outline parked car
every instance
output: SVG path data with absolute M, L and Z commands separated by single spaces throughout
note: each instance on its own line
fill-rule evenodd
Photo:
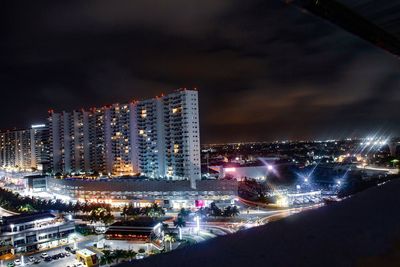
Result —
M 35 257 L 31 256 L 29 256 L 28 259 L 30 262 L 34 262 L 35 261 Z
M 44 258 L 48 257 L 48 254 L 47 253 L 43 253 L 42 252 L 41 257 Z
M 49 256 L 48 256 L 44 258 L 44 261 L 48 262 L 52 261 L 52 258 Z
M 65 247 L 65 251 L 70 252 L 72 250 L 71 247 L 67 246 Z
M 36 258 L 34 262 L 34 264 L 38 264 L 42 261 L 40 259 Z
M 58 260 L 59 258 L 60 257 L 56 254 L 57 255 L 53 255 L 52 258 L 51 256 L 52 260 Z
M 13 267 L 16 265 L 12 262 L 8 262 L 10 263 L 7 263 L 7 267 Z
M 20 259 L 16 259 L 15 261 L 14 259 L 14 264 L 17 266 L 21 265 L 21 260 Z

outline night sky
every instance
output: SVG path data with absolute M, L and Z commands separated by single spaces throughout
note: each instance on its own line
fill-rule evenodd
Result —
M 0 128 L 27 127 L 31 124 L 44 121 L 50 108 L 57 111 L 144 99 L 182 87 L 198 87 L 200 96 L 201 139 L 203 143 L 287 139 L 340 138 L 377 132 L 398 135 L 400 128 L 400 60 L 329 23 L 276 0 L 247 1 L 211 0 L 194 1 L 190 0 L 90 1 L 31 1 L 11 1 L 2 5 L 0 35 L 0 85 L 1 91 Z

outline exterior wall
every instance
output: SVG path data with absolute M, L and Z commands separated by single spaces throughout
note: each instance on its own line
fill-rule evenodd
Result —
M 53 219 L 49 219 L 39 226 L 40 222 L 34 221 L 30 221 L 22 223 L 17 223 L 10 225 L 1 225 L 1 230 L 0 241 L 3 245 L 0 250 L 0 254 L 13 253 L 13 254 L 32 251 L 36 251 L 42 249 L 68 243 L 68 238 L 69 234 L 74 233 L 75 225 L 73 221 L 66 221 Z
M 106 164 L 108 173 L 116 175 L 133 175 L 133 169 L 131 149 L 130 118 L 130 109 L 128 104 L 116 104 L 106 108 L 106 135 Z
M 161 126 L 162 124 L 162 120 L 160 112 L 160 103 L 159 99 L 150 99 L 137 103 L 135 107 L 136 112 L 135 112 L 137 124 L 137 129 L 135 134 L 138 145 L 137 149 L 138 161 L 138 169 L 140 173 L 151 178 L 164 177 L 163 168 L 164 164 L 162 154 L 163 149 L 161 140 L 163 139 L 163 134 Z
M 198 92 L 193 90 L 181 90 L 166 96 L 127 104 L 116 104 L 100 108 L 95 108 L 88 111 L 78 111 L 58 113 L 50 112 L 49 125 L 51 130 L 50 137 L 52 144 L 51 155 L 53 159 L 52 169 L 54 173 L 61 170 L 65 173 L 78 172 L 99 172 L 114 175 L 130 175 L 138 173 L 154 179 L 161 178 L 173 180 L 191 180 L 191 186 L 195 189 L 195 182 L 201 178 L 200 167 L 200 146 L 198 104 Z
M 11 131 L 0 132 L 0 168 L 15 168 L 21 170 L 31 170 L 32 159 L 31 142 L 31 135 L 30 130 L 15 130 Z
M 165 176 L 174 179 L 190 179 L 192 187 L 195 187 L 195 181 L 201 179 L 200 166 L 200 142 L 198 104 L 198 92 L 190 90 L 183 90 L 163 97 L 163 102 L 165 145 L 165 159 L 166 163 Z
M 106 172 L 106 148 L 105 125 L 105 111 L 101 108 L 95 108 L 90 111 L 88 121 L 89 125 L 88 130 L 89 138 L 88 136 L 89 142 L 88 148 L 89 152 L 90 165 L 89 169 L 91 173 L 95 171 L 100 172 Z
M 219 201 L 223 200 L 230 201 L 237 196 L 238 188 L 238 182 L 234 180 L 204 180 L 198 181 L 196 190 L 192 188 L 189 181 L 143 180 L 134 178 L 130 179 L 89 180 L 79 179 L 57 179 L 48 177 L 48 189 L 63 195 L 82 200 L 86 199 L 92 201 L 111 203 L 118 202 L 133 202 L 137 200 L 153 202 L 158 201 L 161 203 L 166 200 L 173 201 L 190 201 L 194 204 L 196 200 L 202 200 Z

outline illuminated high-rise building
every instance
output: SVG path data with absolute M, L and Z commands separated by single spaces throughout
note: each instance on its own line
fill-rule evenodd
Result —
M 28 171 L 32 170 L 32 164 L 31 160 L 32 156 L 31 151 L 31 133 L 29 129 L 24 130 L 11 130 L 0 132 L 0 167 L 4 169 L 10 168 L 15 170 Z
M 43 124 L 36 124 L 32 126 L 30 131 L 31 149 L 31 168 L 46 172 L 48 170 L 50 162 L 50 151 L 49 134 L 49 130 L 47 125 Z
M 195 185 L 195 181 L 201 179 L 200 152 L 199 117 L 198 98 L 198 92 L 195 90 L 188 90 L 182 89 L 170 94 L 152 99 L 136 102 L 134 111 L 136 120 L 136 135 L 133 142 L 136 146 L 138 158 L 138 169 L 143 175 L 154 178 L 161 178 L 173 180 L 181 180 L 190 179 L 193 188 Z
M 85 173 L 96 172 L 116 176 L 138 174 L 153 178 L 158 178 L 174 180 L 190 180 L 195 188 L 195 181 L 200 179 L 200 147 L 199 124 L 198 94 L 197 90 L 190 90 L 182 89 L 168 95 L 126 104 L 115 104 L 99 108 L 94 108 L 88 111 L 84 110 L 58 113 L 50 112 L 49 120 L 52 166 L 53 172 L 74 173 Z

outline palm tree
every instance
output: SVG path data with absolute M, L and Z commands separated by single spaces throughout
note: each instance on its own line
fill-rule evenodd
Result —
M 23 213 L 25 213 L 34 212 L 35 210 L 31 204 L 26 204 L 24 205 L 19 207 L 19 211 Z
M 172 251 L 172 243 L 176 241 L 175 237 L 171 235 L 168 235 L 168 234 L 164 236 L 164 242 L 169 242 L 170 245 L 169 248 L 170 246 L 169 250 Z
M 103 256 L 101 256 L 100 260 L 100 264 L 103 265 L 109 265 L 113 263 L 114 259 L 114 255 L 108 250 L 104 250 L 103 252 Z
M 174 225 L 178 228 L 182 228 L 186 226 L 186 222 L 184 218 L 183 217 L 178 215 L 177 219 L 174 221 Z
M 231 215 L 234 217 L 239 215 L 240 213 L 240 212 L 237 206 L 236 205 L 232 207 L 231 211 Z
M 126 253 L 126 257 L 130 259 L 131 260 L 135 257 L 137 253 L 133 250 L 128 250 Z
M 125 257 L 125 252 L 122 250 L 116 249 L 118 250 L 115 250 L 112 254 L 115 259 L 116 259 L 116 263 L 120 263 L 119 262 L 120 259 Z
M 181 208 L 181 209 L 178 214 L 178 216 L 184 217 L 185 218 L 189 216 L 190 214 L 190 210 L 184 209 L 186 208 Z

